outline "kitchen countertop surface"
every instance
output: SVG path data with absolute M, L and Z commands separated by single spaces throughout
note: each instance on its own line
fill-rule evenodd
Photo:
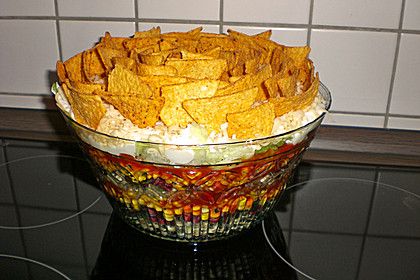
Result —
M 401 162 L 346 160 L 323 155 L 322 160 L 313 155 L 305 157 L 276 207 L 261 224 L 239 236 L 224 241 L 201 244 L 182 244 L 150 238 L 129 227 L 112 214 L 112 210 L 96 183 L 76 144 L 62 139 L 40 139 L 39 135 L 26 140 L 23 131 L 5 134 L 3 126 L 0 159 L 0 279 L 420 279 L 420 169 L 414 164 L 407 164 L 407 152 Z M 329 132 L 324 130 L 324 141 Z M 351 152 L 342 150 L 348 157 Z M 315 151 L 322 154 L 322 148 Z

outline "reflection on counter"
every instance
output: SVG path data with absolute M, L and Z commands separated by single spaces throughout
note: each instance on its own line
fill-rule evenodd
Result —
M 102 244 L 98 259 L 92 273 L 92 279 L 223 279 L 283 279 L 287 280 L 297 279 L 295 270 L 289 266 L 278 257 L 267 243 L 260 225 L 240 235 L 226 240 L 202 243 L 192 243 L 188 244 L 162 240 L 144 235 L 129 226 L 122 221 L 116 215 L 112 215 L 109 222 Z M 287 257 L 286 244 L 279 226 L 275 216 L 272 212 L 266 219 L 267 223 L 276 224 L 267 234 L 275 241 L 274 245 L 281 254 Z

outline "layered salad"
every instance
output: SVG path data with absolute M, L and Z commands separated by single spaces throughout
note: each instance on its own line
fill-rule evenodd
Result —
M 224 34 L 207 33 L 198 28 L 185 32 L 162 33 L 157 26 L 149 30 L 137 32 L 130 38 L 112 37 L 108 32 L 93 48 L 77 54 L 64 62 L 57 61 L 58 82 L 52 88 L 58 106 L 79 139 L 83 149 L 91 160 L 103 188 L 114 207 L 128 223 L 140 230 L 156 236 L 174 240 L 200 241 L 221 238 L 249 227 L 261 219 L 279 196 L 291 172 L 312 139 L 330 103 L 328 92 L 321 91 L 319 78 L 309 57 L 310 47 L 288 47 L 272 41 L 270 30 L 254 35 L 248 35 L 232 30 Z

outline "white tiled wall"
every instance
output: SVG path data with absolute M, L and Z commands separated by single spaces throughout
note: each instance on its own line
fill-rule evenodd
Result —
M 272 39 L 287 45 L 300 45 L 309 44 L 312 48 L 311 56 L 323 81 L 331 91 L 333 96 L 332 112 L 325 121 L 326 124 L 339 125 L 420 130 L 420 0 L 356 0 L 352 1 L 338 0 L 181 0 L 123 0 L 119 1 L 105 0 L 34 0 L 30 1 L 16 0 L 0 0 L 0 107 L 10 107 L 44 109 L 54 108 L 49 91 L 50 84 L 56 79 L 54 71 L 56 60 L 69 58 L 77 52 L 90 47 L 108 30 L 115 36 L 128 36 L 137 31 L 159 25 L 164 32 L 179 30 L 183 31 L 202 25 L 207 32 L 226 31 L 229 27 L 252 35 L 267 29 L 273 29 Z

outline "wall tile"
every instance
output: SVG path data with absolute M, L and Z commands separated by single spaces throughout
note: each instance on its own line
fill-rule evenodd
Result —
M 54 16 L 55 14 L 54 4 L 54 0 L 33 0 L 29 1 L 23 0 L 2 0 L 0 3 L 0 16 Z
M 0 92 L 21 93 L 36 93 L 49 94 L 50 82 L 49 78 L 51 71 L 54 71 L 56 62 L 59 57 L 58 54 L 55 21 L 45 20 L 26 20 L 22 21 L 14 20 L 1 20 L 0 29 L 0 33 L 3 37 L 0 41 L 0 59 L 1 63 L 0 72 Z
M 307 29 L 299 29 L 279 28 L 272 28 L 272 35 L 271 39 L 279 43 L 284 45 L 295 46 L 302 46 L 307 44 Z
M 420 1 L 416 0 L 406 0 L 405 7 L 404 15 L 403 28 L 406 29 L 420 29 Z
M 249 0 L 231 0 L 227 1 L 224 1 L 224 21 L 247 22 L 280 23 L 286 23 L 303 24 L 308 23 L 309 15 L 309 8 L 310 0 L 263 0 L 259 1 Z
M 388 33 L 353 31 L 319 30 L 313 30 L 312 35 L 311 44 L 312 52 L 310 56 L 314 61 L 315 68 L 320 74 L 320 78 L 330 90 L 332 95 L 332 110 L 350 112 L 358 112 L 385 113 L 396 43 L 396 34 Z
M 134 34 L 135 30 L 135 25 L 131 22 L 101 22 L 79 21 L 64 21 L 60 23 L 61 41 L 64 61 L 65 60 L 82 51 L 94 46 L 105 33 L 108 30 L 111 34 L 111 35 L 116 37 L 121 36 L 130 36 Z
M 369 1 L 363 0 L 343 1 L 329 0 L 314 0 L 313 24 L 337 25 L 342 26 L 374 27 L 385 28 L 398 28 L 401 6 L 402 5 L 401 0 L 371 0 Z
M 134 0 L 121 0 L 117 2 L 112 0 L 91 0 L 87 1 L 81 0 L 74 0 L 70 1 L 66 0 L 58 0 L 58 11 L 60 16 L 67 16 L 90 17 L 134 17 Z
M 415 130 L 420 130 L 420 118 L 410 118 L 394 117 L 390 117 L 388 121 L 387 129 L 388 128 L 396 129 Z
M 168 0 L 164 1 L 146 0 L 139 0 L 138 7 L 138 12 L 139 18 L 150 18 L 171 19 L 194 20 L 219 20 L 219 0 L 208 1 L 204 0 Z
M 188 31 L 198 27 L 203 27 L 203 31 L 206 32 L 219 33 L 219 26 L 217 25 L 192 24 L 188 24 L 166 23 L 161 23 L 157 22 L 155 23 L 139 23 L 139 29 L 140 31 L 145 30 L 158 26 L 161 28 L 161 33 L 180 31 Z
M 374 116 L 362 115 L 352 114 L 332 113 L 328 113 L 324 119 L 323 124 L 332 125 L 355 126 L 366 127 L 370 127 L 383 128 L 385 116 Z
M 52 97 L 52 95 L 36 96 L 29 95 L 27 96 L 22 95 L 0 94 L 0 107 L 18 108 L 37 109 L 56 109 L 55 101 Z M 52 80 L 51 85 L 55 81 L 52 75 Z M 55 76 L 55 72 L 50 72 L 54 73 Z
M 420 35 L 403 34 L 401 38 L 401 43 L 399 51 L 398 62 L 397 66 L 390 111 L 391 113 L 409 115 L 415 115 L 420 116 L 420 93 L 418 85 L 418 81 L 420 70 Z
M 271 39 L 281 44 L 286 45 L 297 46 L 306 45 L 307 39 L 307 29 L 299 28 L 293 29 L 295 28 L 282 28 L 260 27 L 256 27 L 248 26 L 250 27 L 238 26 L 234 26 L 228 25 L 224 27 L 224 33 L 226 33 L 227 29 L 231 29 L 250 35 L 257 34 L 266 30 L 271 29 L 272 33 Z

